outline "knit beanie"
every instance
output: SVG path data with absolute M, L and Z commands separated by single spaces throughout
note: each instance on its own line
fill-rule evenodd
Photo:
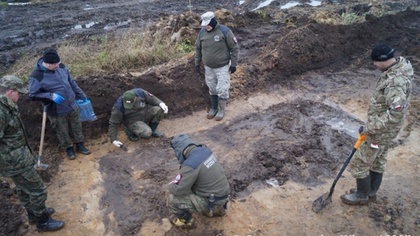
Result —
M 50 64 L 54 64 L 60 62 L 60 58 L 56 50 L 52 48 L 46 48 L 43 55 L 43 61 L 46 63 Z

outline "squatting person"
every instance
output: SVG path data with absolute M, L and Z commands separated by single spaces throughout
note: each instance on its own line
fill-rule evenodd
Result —
M 118 131 L 118 127 L 122 122 L 125 127 L 125 131 L 130 141 L 137 141 L 141 138 L 159 137 L 164 135 L 163 133 L 158 131 L 157 128 L 162 118 L 162 113 L 168 113 L 168 108 L 164 102 L 152 94 L 141 88 L 136 88 L 126 92 L 117 99 L 112 109 L 109 124 L 109 134 L 111 142 L 118 147 L 122 147 L 123 143 L 117 140 Z
M 181 165 L 179 173 L 173 181 L 169 184 L 168 189 L 170 193 L 168 199 L 168 205 L 174 216 L 170 218 L 170 222 L 177 227 L 188 228 L 193 227 L 193 223 L 192 212 L 200 212 L 210 217 L 217 216 L 223 216 L 227 213 L 225 211 L 229 199 L 230 187 L 226 176 L 222 167 L 211 150 L 207 147 L 203 145 L 198 145 L 193 142 L 188 135 L 182 134 L 177 134 L 171 141 L 171 145 L 175 152 L 175 155 Z
M 235 73 L 238 60 L 239 49 L 236 38 L 231 30 L 227 27 L 218 23 L 213 12 L 206 12 L 201 17 L 201 26 L 203 26 L 199 33 L 195 43 L 195 66 L 197 73 L 201 74 L 200 64 L 203 62 L 205 69 L 205 81 L 209 89 L 211 108 L 207 114 L 207 118 L 219 121 L 223 119 L 225 112 L 226 104 L 229 97 L 230 79 L 229 73 Z
M 395 50 L 386 44 L 379 44 L 372 49 L 371 58 L 374 64 L 382 73 L 377 82 L 375 90 L 370 100 L 366 124 L 359 129 L 360 134 L 367 134 L 367 138 L 356 152 L 350 164 L 349 169 L 352 175 L 356 180 L 357 189 L 346 195 L 342 195 L 341 198 L 344 203 L 352 205 L 363 205 L 367 204 L 369 199 L 376 200 L 376 194 L 381 184 L 384 171 L 387 160 L 387 153 L 393 139 L 396 138 L 402 126 L 412 95 L 412 83 L 414 74 L 411 62 L 402 57 L 394 57 Z
M 42 231 L 52 231 L 61 229 L 64 225 L 64 222 L 53 219 L 49 216 L 55 212 L 53 208 L 47 208 L 45 204 L 47 197 L 47 190 L 43 182 L 35 168 L 36 161 L 32 151 L 26 139 L 25 129 L 21 119 L 18 107 L 17 102 L 22 94 L 27 94 L 28 90 L 24 86 L 20 79 L 11 75 L 7 75 L 0 79 L 0 171 L 2 176 L 11 178 L 16 186 L 16 191 L 18 199 L 28 213 L 28 218 L 30 223 L 36 223 L 37 230 Z
M 84 136 L 82 130 L 82 125 L 80 119 L 80 112 L 76 100 L 87 101 L 87 96 L 77 84 L 70 74 L 68 68 L 62 63 L 56 50 L 52 48 L 46 48 L 44 52 L 43 57 L 39 59 L 29 79 L 29 97 L 33 100 L 41 100 L 44 106 L 47 106 L 47 112 L 52 128 L 54 129 L 61 148 L 67 151 L 67 157 L 71 160 L 75 159 L 74 143 L 76 143 L 76 151 L 88 156 L 90 152 L 84 145 Z

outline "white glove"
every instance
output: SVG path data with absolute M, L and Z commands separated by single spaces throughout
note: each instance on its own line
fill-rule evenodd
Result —
M 159 105 L 162 109 L 164 112 L 164 113 L 168 113 L 168 108 L 165 103 L 160 103 Z
M 111 143 L 117 147 L 119 147 L 119 148 L 123 146 L 123 143 L 117 140 L 115 140 Z

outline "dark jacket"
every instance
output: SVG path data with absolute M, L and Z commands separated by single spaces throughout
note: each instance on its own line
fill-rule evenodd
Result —
M 226 196 L 230 194 L 230 187 L 226 176 L 221 165 L 217 161 L 211 150 L 205 146 L 193 144 L 191 140 L 186 135 L 182 136 L 177 135 L 171 142 L 173 148 L 179 161 L 182 162 L 179 175 L 176 180 L 170 184 L 168 188 L 171 194 L 178 196 L 187 195 L 192 192 L 202 197 L 209 197 L 210 194 L 215 194 L 216 197 Z M 184 160 L 183 152 L 188 145 L 190 150 L 187 154 Z
M 111 112 L 111 116 L 109 122 L 109 133 L 111 142 L 117 139 L 118 130 L 118 126 L 122 123 L 126 126 L 128 126 L 133 123 L 137 121 L 145 121 L 146 113 L 149 107 L 154 106 L 158 106 L 162 101 L 147 91 L 140 88 L 132 89 L 135 94 L 137 98 L 135 104 L 133 108 L 128 110 L 124 109 L 122 94 L 115 102 Z
M 230 61 L 232 67 L 237 67 L 239 49 L 236 38 L 232 32 L 229 28 L 223 25 L 217 24 L 215 28 L 212 31 L 208 32 L 206 30 L 202 29 L 197 38 L 195 44 L 196 49 L 195 56 L 195 66 L 200 65 L 201 61 L 205 65 L 211 68 L 219 68 L 228 65 Z M 226 33 L 222 32 L 226 30 Z
M 33 100 L 41 100 L 50 103 L 47 110 L 48 116 L 63 116 L 68 114 L 77 109 L 76 100 L 86 98 L 85 94 L 72 77 L 69 71 L 64 64 L 60 64 L 58 69 L 54 71 L 48 70 L 42 64 L 43 60 L 41 57 L 36 65 L 36 66 L 29 79 L 29 97 Z M 65 100 L 60 104 L 52 103 L 52 93 L 56 93 L 62 96 Z

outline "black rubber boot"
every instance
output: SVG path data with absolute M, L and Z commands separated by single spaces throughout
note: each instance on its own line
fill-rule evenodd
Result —
M 381 173 L 370 171 L 371 183 L 369 195 L 369 198 L 372 200 L 376 200 L 376 194 L 379 189 L 380 186 L 382 181 L 383 175 L 383 173 Z
M 159 137 L 164 136 L 164 133 L 161 132 L 157 130 L 157 128 L 159 124 L 160 123 L 154 123 L 150 122 L 149 125 L 152 131 L 152 136 L 155 137 Z
M 66 150 L 68 159 L 73 160 L 75 159 L 75 152 L 73 147 L 68 147 Z
M 218 111 L 218 96 L 216 95 L 210 95 L 211 107 L 208 113 L 207 114 L 207 119 L 213 119 L 216 115 Z
M 215 120 L 218 121 L 222 120 L 224 116 L 225 112 L 226 105 L 227 101 L 228 100 L 224 99 L 219 98 L 218 103 L 218 111 L 215 117 Z
M 60 229 L 64 227 L 64 222 L 62 221 L 52 219 L 48 213 L 46 212 L 45 212 L 39 217 L 37 217 L 37 222 L 36 227 L 38 231 L 55 231 Z
M 139 141 L 141 139 L 136 135 L 131 131 L 131 130 L 126 127 L 125 130 L 127 136 L 129 140 L 135 142 L 135 141 Z
M 83 142 L 79 142 L 81 143 L 77 143 L 76 146 L 76 151 L 81 153 L 85 155 L 89 155 L 91 152 L 85 147 Z
M 28 214 L 28 220 L 30 224 L 35 224 L 37 220 L 32 210 L 30 209 L 26 209 Z M 51 215 L 55 213 L 55 212 L 54 208 L 46 208 L 47 213 L 51 216 Z
M 357 189 L 357 191 L 353 193 L 341 196 L 341 200 L 346 204 L 351 205 L 365 205 L 367 204 L 369 199 L 368 194 L 370 190 L 371 181 L 370 176 L 369 174 L 368 176 L 362 179 L 356 179 Z

